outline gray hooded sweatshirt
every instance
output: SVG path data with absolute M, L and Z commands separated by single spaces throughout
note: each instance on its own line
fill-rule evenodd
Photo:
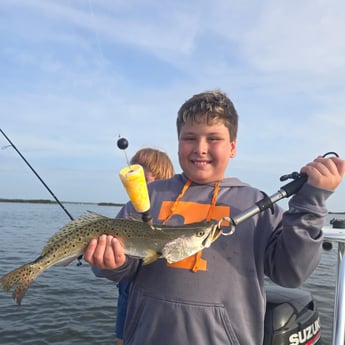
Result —
M 143 265 L 140 259 L 129 257 L 123 266 L 115 270 L 102 270 L 92 269 L 97 276 L 107 278 L 114 281 L 131 280 L 132 285 L 126 319 L 124 344 L 129 345 L 255 345 L 263 343 L 264 321 L 266 299 L 264 287 L 264 275 L 279 285 L 292 288 L 297 287 L 306 280 L 320 262 L 322 243 L 322 228 L 327 211 L 324 202 L 331 192 L 305 184 L 289 201 L 289 210 L 285 212 L 275 204 L 274 211 L 266 210 L 238 225 L 233 235 L 227 237 L 222 236 L 202 252 L 202 258 L 207 261 L 207 270 L 193 270 L 169 267 L 164 259 L 160 259 L 149 265 Z M 226 178 L 221 181 L 217 197 L 216 208 L 228 211 L 228 216 L 235 216 L 252 206 L 264 197 L 261 192 L 235 178 Z M 199 204 L 201 210 L 209 209 L 214 191 L 214 184 L 202 185 L 192 183 L 184 194 L 167 224 L 172 225 L 188 223 L 193 217 Z M 172 204 L 176 200 L 187 180 L 184 174 L 179 174 L 168 180 L 155 181 L 149 185 L 149 190 L 153 220 L 155 224 L 161 223 L 165 216 L 162 211 L 164 202 Z M 118 218 L 128 218 L 136 213 L 129 202 L 118 214 Z

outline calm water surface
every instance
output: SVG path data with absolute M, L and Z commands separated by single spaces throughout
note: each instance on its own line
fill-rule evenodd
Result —
M 90 270 L 90 266 L 83 261 L 83 265 L 78 267 L 74 262 L 67 267 L 55 266 L 44 272 L 33 284 L 22 301 L 22 305 L 18 307 L 11 299 L 9 294 L 0 291 L 0 344 L 8 345 L 29 344 L 35 345 L 52 344 L 114 344 L 114 331 L 117 291 L 115 284 L 104 279 L 97 279 Z M 70 220 L 57 205 L 40 204 L 0 203 L 0 232 L 1 236 L 0 255 L 0 276 L 22 264 L 33 260 L 38 256 L 49 237 Z M 75 217 L 90 210 L 112 217 L 117 213 L 118 207 L 102 207 L 95 205 L 83 205 L 67 204 L 66 208 Z
M 84 262 L 82 266 L 78 266 L 74 263 L 66 267 L 55 266 L 46 271 L 36 280 L 28 291 L 20 307 L 14 304 L 9 294 L 0 290 L 0 344 L 7 345 L 80 344 L 100 344 L 105 345 L 114 343 L 114 330 L 116 310 L 117 289 L 114 283 L 103 279 L 95 278 L 88 264 Z M 1 236 L 0 255 L 0 276 L 22 264 L 33 260 L 38 256 L 49 237 L 70 220 L 58 205 L 40 204 L 0 203 L 0 232 Z M 324 344 L 331 344 L 331 338 L 336 262 L 337 253 L 335 248 L 328 252 L 324 252 L 321 264 L 303 287 L 312 292 L 316 300 L 321 317 L 321 321 Z M 75 217 L 90 210 L 112 217 L 118 212 L 119 208 L 93 205 L 86 205 L 66 204 L 66 208 Z

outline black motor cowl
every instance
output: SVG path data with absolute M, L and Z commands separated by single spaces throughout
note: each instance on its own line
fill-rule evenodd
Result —
M 345 229 L 345 219 L 336 219 L 334 218 L 330 220 L 330 225 L 331 223 L 333 228 L 338 228 Z
M 321 338 L 320 321 L 315 302 L 309 292 L 299 289 L 289 289 L 276 286 L 271 286 L 267 288 L 267 299 L 265 319 L 265 333 L 263 345 L 294 345 L 321 344 Z
M 334 218 L 330 220 L 330 224 L 332 225 L 332 228 L 339 229 L 345 229 L 345 219 L 338 219 Z M 333 247 L 333 246 L 332 242 L 328 241 L 324 241 L 322 245 L 323 249 L 328 251 L 332 249 Z

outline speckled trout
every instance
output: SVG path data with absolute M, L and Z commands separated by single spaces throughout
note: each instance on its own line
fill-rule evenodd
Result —
M 35 279 L 44 271 L 54 265 L 59 264 L 67 265 L 77 258 L 82 255 L 91 239 L 96 238 L 103 234 L 111 235 L 119 239 L 122 244 L 127 255 L 144 259 L 142 264 L 149 264 L 160 258 L 164 258 L 170 263 L 178 261 L 196 253 L 204 248 L 209 247 L 222 233 L 219 223 L 209 222 L 194 223 L 180 226 L 158 225 L 152 225 L 139 221 L 124 219 L 113 219 L 92 212 L 80 216 L 63 227 L 50 238 L 37 259 L 22 266 L 12 271 L 0 278 L 0 287 L 6 291 L 14 289 L 12 296 L 15 301 L 20 304 L 25 293 Z

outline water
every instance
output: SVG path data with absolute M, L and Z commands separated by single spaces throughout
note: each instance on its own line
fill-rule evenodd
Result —
M 80 344 L 115 344 L 114 331 L 116 308 L 117 289 L 114 283 L 103 279 L 95 278 L 88 264 L 83 261 L 83 265 L 78 267 L 73 263 L 67 267 L 55 266 L 46 271 L 36 280 L 28 291 L 20 307 L 14 304 L 8 293 L 0 292 L 0 344 L 7 345 Z M 41 251 L 47 239 L 70 220 L 57 205 L 41 204 L 0 203 L 0 232 L 1 236 L 0 257 L 0 276 L 20 265 L 36 258 Z M 69 204 L 65 206 L 74 217 L 91 210 L 112 217 L 117 213 L 118 208 L 93 205 L 81 205 Z
M 115 344 L 114 333 L 116 310 L 117 289 L 114 283 L 103 279 L 96 278 L 92 273 L 88 264 L 84 262 L 82 266 L 78 266 L 74 263 L 66 267 L 55 266 L 44 272 L 33 284 L 23 299 L 22 306 L 18 307 L 11 299 L 9 294 L 0 290 L 0 343 L 4 345 L 36 345 L 53 344 L 58 345 Z M 54 204 L 0 203 L 0 232 L 1 236 L 0 255 L 0 276 L 20 265 L 36 258 L 49 237 L 70 220 L 59 206 Z M 324 252 L 321 262 L 318 268 L 303 286 L 312 292 L 316 300 L 320 314 L 323 339 L 325 344 L 330 344 L 333 318 L 333 307 L 337 251 L 335 247 L 330 252 Z M 68 204 L 66 208 L 75 217 L 90 210 L 112 217 L 118 212 L 118 208 L 104 206 Z

